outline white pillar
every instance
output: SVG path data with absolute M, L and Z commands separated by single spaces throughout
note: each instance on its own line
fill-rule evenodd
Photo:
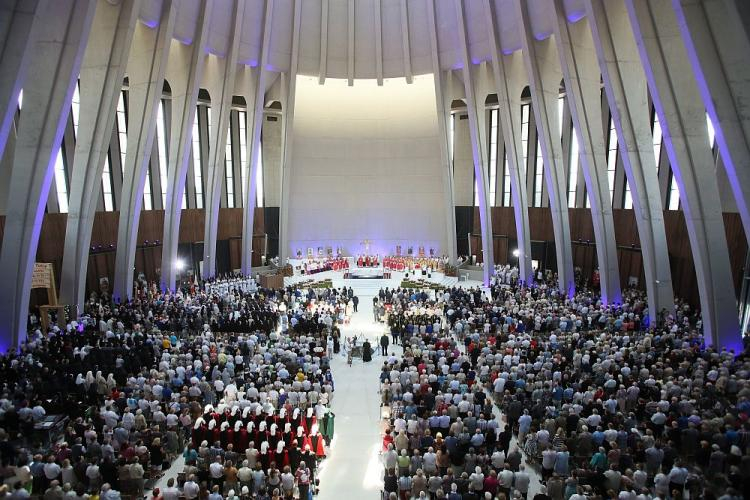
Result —
M 679 189 L 692 249 L 700 298 L 704 333 L 707 343 L 718 348 L 733 348 L 738 354 L 742 349 L 735 295 L 713 158 L 708 143 L 704 107 L 695 80 L 685 77 L 685 69 L 689 67 L 688 56 L 681 38 L 670 0 L 626 0 L 627 10 L 643 67 L 664 135 L 664 142 Z
M 489 75 L 486 66 L 477 68 L 472 65 L 468 50 L 467 31 L 464 17 L 463 0 L 455 0 L 456 20 L 458 27 L 459 46 L 462 71 L 467 106 L 473 161 L 479 201 L 479 210 L 482 241 L 483 279 L 485 286 L 489 285 L 491 277 L 494 273 L 493 241 L 491 215 L 491 206 L 489 195 L 488 155 L 486 112 L 484 103 L 487 95 Z
M 296 80 L 298 64 L 299 44 L 299 34 L 301 19 L 301 8 L 302 0 L 294 0 L 294 13 L 292 29 L 292 49 L 288 74 L 282 74 L 281 84 L 282 88 L 282 125 L 283 129 L 282 140 L 282 192 L 279 227 L 279 264 L 284 267 L 286 259 L 290 254 L 288 227 L 289 196 L 292 171 L 293 132 L 294 112 L 296 89 Z
M 525 168 L 522 150 L 520 104 L 520 96 L 525 83 L 525 78 L 521 71 L 513 71 L 514 66 L 518 68 L 521 56 L 517 53 L 506 56 L 502 55 L 495 20 L 494 1 L 484 0 L 484 11 L 495 83 L 499 106 L 498 110 L 511 180 L 511 190 L 515 219 L 519 273 L 520 280 L 529 284 L 533 282 L 533 275 L 530 230 L 528 212 L 528 194 L 525 184 Z
M 17 347 L 25 340 L 31 281 L 45 207 L 54 174 L 54 163 L 63 135 L 72 97 L 78 77 L 95 10 L 95 1 L 57 0 L 39 11 L 39 17 L 32 27 L 28 77 L 24 84 L 25 98 L 16 144 L 0 260 L 0 271 L 7 284 L 0 288 L 0 352 L 6 352 L 9 347 Z
M 437 36 L 437 29 L 435 19 L 435 10 L 433 0 L 427 0 L 428 28 L 430 34 L 430 42 L 434 84 L 436 99 L 436 107 L 438 119 L 438 128 L 442 167 L 442 177 L 444 193 L 444 201 L 446 212 L 446 236 L 445 240 L 448 246 L 443 252 L 448 258 L 451 264 L 456 264 L 456 228 L 453 189 L 453 175 L 449 145 L 449 128 L 447 124 L 450 119 L 451 103 L 449 95 L 445 91 L 444 83 L 447 76 L 440 67 L 439 56 L 439 44 Z M 380 9 L 379 4 L 375 8 Z
M 168 180 L 164 218 L 163 238 L 160 286 L 162 290 L 174 290 L 176 286 L 179 234 L 183 197 L 191 157 L 193 128 L 197 107 L 197 99 L 205 65 L 211 2 L 207 0 L 201 0 L 195 36 L 189 46 L 174 40 L 171 43 L 166 73 L 172 92 L 172 106 L 168 161 Z
M 215 277 L 216 271 L 216 247 L 218 224 L 222 187 L 225 182 L 225 148 L 235 82 L 239 45 L 245 2 L 240 0 L 233 0 L 232 30 L 226 55 L 222 60 L 211 59 L 210 63 L 217 63 L 209 66 L 212 71 L 207 72 L 209 91 L 212 97 L 212 116 L 209 159 L 206 171 L 208 177 L 206 195 L 203 267 L 203 278 Z
M 747 103 L 750 98 L 750 43 L 735 2 L 715 0 L 671 0 L 677 16 L 677 21 L 693 72 L 705 107 L 714 127 L 715 139 L 744 226 L 746 238 L 750 238 L 750 112 L 747 108 Z
M 119 218 L 117 247 L 113 293 L 114 300 L 125 301 L 132 298 L 133 288 L 135 256 L 140 215 L 143 200 L 146 175 L 152 153 L 158 108 L 162 97 L 163 85 L 176 14 L 177 6 L 173 0 L 164 0 L 158 26 L 151 28 L 141 23 L 136 27 L 127 68 L 129 83 L 127 107 L 127 144 Z
M 253 241 L 257 188 L 258 153 L 261 147 L 261 134 L 263 122 L 263 113 L 265 106 L 265 97 L 267 73 L 266 66 L 270 49 L 271 25 L 273 17 L 273 2 L 266 0 L 265 4 L 260 63 L 256 69 L 246 68 L 245 71 L 251 73 L 250 78 L 251 87 L 247 93 L 248 96 L 252 95 L 252 100 L 247 101 L 247 112 L 246 141 L 248 164 L 248 173 L 246 177 L 246 197 L 244 201 L 242 241 L 241 272 L 245 275 L 252 275 L 252 261 Z
M 542 152 L 544 164 L 544 175 L 547 187 L 554 233 L 560 291 L 571 297 L 575 292 L 575 288 L 567 200 L 567 194 L 562 155 L 562 147 L 559 135 L 557 117 L 557 101 L 559 97 L 559 83 L 562 78 L 558 68 L 558 63 L 553 42 L 549 39 L 537 43 L 533 35 L 527 4 L 520 0 L 514 0 L 515 10 L 521 33 L 522 52 L 529 80 L 532 102 L 539 142 Z
M 553 24 L 556 45 L 564 78 L 567 100 L 578 141 L 586 188 L 591 205 L 591 211 L 600 277 L 601 299 L 606 304 L 616 304 L 622 302 L 616 240 L 607 172 L 606 146 L 604 136 L 600 93 L 601 89 L 600 81 L 601 75 L 586 18 L 572 25 L 567 20 L 562 0 L 553 0 L 556 20 Z M 567 202 L 566 190 L 559 195 Z
M 0 117 L 0 157 L 2 157 L 10 131 L 13 127 L 13 121 L 17 108 L 16 104 L 20 92 L 24 84 L 27 69 L 32 27 L 35 19 L 43 20 L 42 13 L 46 10 L 47 0 L 7 0 L 0 3 L 0 40 L 4 41 L 0 47 L 0 109 L 5 110 Z M 41 10 L 37 9 L 41 3 Z
M 125 0 L 115 6 L 105 0 L 98 0 L 93 24 L 81 67 L 79 83 L 80 109 L 74 159 L 70 176 L 69 205 L 66 229 L 60 292 L 62 303 L 72 305 L 79 314 L 83 311 L 91 234 L 102 184 L 102 176 L 108 153 L 119 98 L 140 4 L 138 0 Z
M 674 305 L 671 274 L 657 170 L 657 163 L 654 154 L 646 80 L 629 24 L 625 19 L 627 15 L 623 2 L 601 2 L 597 0 L 586 0 L 587 20 L 590 27 L 604 86 L 618 138 L 618 147 L 631 191 L 641 250 L 650 316 L 653 322 L 662 310 L 673 311 Z

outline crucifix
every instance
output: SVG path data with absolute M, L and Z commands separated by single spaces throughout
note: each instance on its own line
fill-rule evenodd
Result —
M 365 255 L 369 255 L 370 253 L 370 246 L 371 240 L 367 239 L 364 240 L 360 243 L 365 246 Z

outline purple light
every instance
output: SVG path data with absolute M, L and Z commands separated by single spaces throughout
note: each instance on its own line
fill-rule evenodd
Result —
M 256 59 L 251 59 L 249 62 L 249 66 L 252 67 L 257 67 L 258 65 L 258 60 Z
M 265 69 L 268 71 L 274 71 L 274 69 L 273 65 L 269 64 L 266 64 Z
M 150 28 L 155 28 L 159 25 L 158 20 L 145 20 L 144 19 L 143 24 Z
M 482 61 L 482 59 L 478 58 L 472 58 L 472 63 L 475 65 L 477 65 L 481 63 Z
M 582 11 L 578 12 L 573 12 L 568 14 L 567 18 L 569 22 L 574 23 L 575 23 L 582 19 L 585 15 L 585 11 Z

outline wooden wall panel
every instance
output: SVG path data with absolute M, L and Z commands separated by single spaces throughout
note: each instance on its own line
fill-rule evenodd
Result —
M 674 288 L 677 295 L 694 304 L 698 304 L 698 293 L 692 255 L 683 211 L 665 211 L 664 215 Z M 640 287 L 644 286 L 643 264 L 637 227 L 633 210 L 613 209 L 613 215 L 621 283 L 626 286 L 631 276 L 637 278 Z M 597 266 L 597 261 L 592 219 L 589 209 L 576 208 L 569 211 L 574 266 L 580 268 L 584 278 L 588 279 Z M 503 264 L 515 262 L 511 253 L 515 246 L 516 239 L 513 207 L 493 207 L 493 245 L 496 263 Z M 731 267 L 734 271 L 734 286 L 739 294 L 748 247 L 740 217 L 738 213 L 724 213 L 724 220 L 729 250 Z M 554 243 L 554 236 L 549 208 L 528 208 L 532 242 L 543 241 Z M 472 246 L 479 262 L 481 260 L 481 235 L 478 210 L 475 210 Z

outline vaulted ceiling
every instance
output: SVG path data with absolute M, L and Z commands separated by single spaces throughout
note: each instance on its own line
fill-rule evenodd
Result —
M 302 4 L 300 36 L 299 73 L 327 78 L 347 78 L 349 45 L 352 39 L 354 46 L 354 78 L 366 79 L 403 77 L 408 74 L 432 73 L 430 33 L 428 26 L 427 0 L 305 0 Z M 293 0 L 273 0 L 269 69 L 283 72 L 289 67 L 292 41 Z M 460 67 L 455 3 L 451 0 L 437 0 L 435 10 L 440 64 L 443 69 Z M 245 0 L 239 58 L 242 64 L 257 65 L 264 25 L 264 0 Z M 490 59 L 486 20 L 484 13 L 484 0 L 471 0 L 463 2 L 470 57 L 474 63 Z M 233 0 L 214 0 L 211 11 L 208 51 L 222 57 L 226 52 L 232 24 Z M 513 0 L 490 0 L 495 5 L 496 25 L 503 53 L 509 53 L 520 49 L 520 20 L 516 18 Z M 200 10 L 200 0 L 179 1 L 174 37 L 185 44 L 193 40 Z M 538 40 L 546 39 L 552 32 L 552 11 L 547 0 L 525 0 L 529 6 L 532 32 Z M 141 21 L 149 25 L 158 23 L 162 0 L 144 0 L 140 14 Z M 566 15 L 572 22 L 585 15 L 583 0 L 564 0 Z M 377 75 L 378 57 L 382 58 L 382 75 Z

